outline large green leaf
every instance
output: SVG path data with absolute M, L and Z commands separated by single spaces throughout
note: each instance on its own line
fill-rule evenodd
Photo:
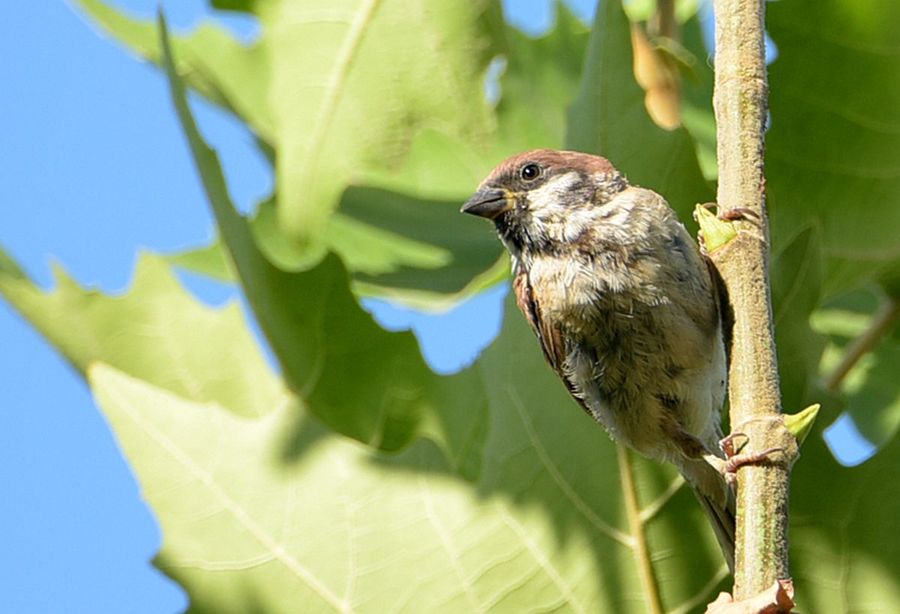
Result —
M 818 382 L 818 366 L 825 344 L 825 338 L 810 327 L 810 316 L 820 303 L 822 276 L 821 248 L 818 231 L 813 227 L 802 232 L 788 245 L 773 256 L 770 279 L 776 340 L 781 378 L 782 401 L 787 413 L 795 413 L 812 402 L 824 402 Z
M 819 436 L 810 436 L 804 445 L 801 458 L 792 474 L 791 495 L 791 574 L 795 583 L 799 611 L 844 614 L 866 611 L 900 612 L 900 538 L 894 529 L 900 513 L 900 440 L 896 439 L 883 451 L 862 465 L 853 468 L 843 467 L 836 462 Z
M 452 162 L 475 158 L 478 163 L 449 164 L 443 151 L 426 166 L 445 170 L 425 195 L 406 188 L 397 198 L 434 200 L 436 194 L 446 194 L 447 170 L 457 167 L 469 170 L 454 183 L 453 202 L 462 201 L 491 164 L 485 153 L 495 124 L 483 92 L 483 74 L 495 50 L 494 36 L 500 26 L 499 7 L 488 0 L 464 3 L 431 3 L 421 0 L 414 7 L 404 0 L 350 0 L 336 4 L 330 1 L 297 3 L 276 1 L 253 5 L 262 23 L 262 35 L 250 46 L 238 42 L 224 30 L 206 23 L 191 34 L 176 38 L 177 68 L 187 84 L 211 101 L 239 115 L 276 152 L 276 199 L 281 227 L 290 242 L 302 238 L 297 248 L 314 242 L 320 249 L 303 254 L 304 262 L 321 255 L 322 247 L 350 255 L 353 261 L 380 259 L 406 266 L 408 260 L 371 239 L 356 244 L 344 235 L 361 236 L 346 227 L 354 221 L 339 217 L 331 228 L 328 221 L 348 185 L 391 173 L 402 175 L 402 162 L 421 135 L 436 132 L 465 151 Z M 97 0 L 79 0 L 83 9 L 132 50 L 154 63 L 161 64 L 158 28 L 152 23 L 128 17 Z M 493 261 L 466 270 L 469 279 L 489 268 Z M 415 242 L 417 228 L 411 223 L 404 228 Z
M 351 187 L 342 192 L 339 212 L 329 218 L 321 236 L 328 249 L 340 255 L 354 275 L 358 293 L 390 298 L 432 309 L 445 307 L 501 279 L 506 267 L 497 264 L 501 249 L 490 230 L 476 220 L 458 214 L 458 207 L 495 163 L 507 155 L 530 147 L 559 146 L 563 140 L 565 109 L 574 97 L 588 35 L 585 27 L 562 5 L 555 30 L 535 40 L 509 27 L 497 28 L 497 49 L 506 63 L 498 85 L 502 94 L 495 112 L 497 129 L 492 141 L 464 139 L 450 135 L 446 125 L 429 124 L 413 134 L 407 157 L 398 164 L 355 168 Z M 275 199 L 262 203 L 254 221 L 254 232 L 263 250 L 283 269 L 303 268 L 310 260 L 310 254 L 285 235 L 274 218 Z M 148 39 L 156 33 L 156 26 L 129 21 L 101 5 L 89 3 L 96 17 L 132 48 L 159 63 L 159 43 Z M 213 246 L 173 256 L 174 262 L 224 280 L 232 276 L 217 247 Z M 204 84 L 218 76 L 193 58 L 205 40 L 196 33 L 176 65 L 190 64 L 190 71 L 179 70 L 187 84 L 205 94 Z M 483 105 L 481 74 L 471 76 L 479 91 L 475 97 Z M 260 72 L 268 73 L 267 56 L 256 55 Z M 541 107 L 540 121 L 533 121 L 535 104 Z M 246 121 L 254 125 L 252 114 Z
M 694 204 L 712 200 L 712 191 L 706 183 L 700 170 L 693 142 L 684 127 L 667 132 L 652 121 L 644 106 L 644 92 L 635 80 L 629 23 L 619 1 L 613 0 L 602 4 L 597 13 L 584 67 L 580 92 L 569 113 L 566 143 L 569 148 L 597 153 L 606 157 L 635 184 L 652 189 L 663 195 L 684 220 L 689 219 Z
M 384 169 L 401 162 L 415 133 L 427 127 L 437 128 L 459 138 L 483 142 L 491 130 L 491 116 L 483 94 L 482 75 L 493 54 L 492 29 L 499 20 L 499 6 L 487 0 L 436 3 L 423 0 L 312 0 L 301 3 L 285 1 L 265 3 L 258 8 L 271 52 L 271 85 L 268 101 L 278 127 L 275 141 L 279 220 L 289 236 L 303 243 L 322 243 L 322 232 L 346 185 L 366 169 Z
M 537 147 L 563 147 L 566 130 L 566 110 L 577 94 L 590 31 L 562 2 L 554 4 L 557 13 L 555 27 L 544 36 L 533 38 L 511 27 L 505 29 L 502 53 L 503 72 L 498 82 L 500 97 L 496 107 L 499 142 L 497 159 L 513 153 Z
M 888 0 L 861 3 L 850 0 L 774 2 L 768 8 L 768 28 L 780 52 L 770 69 L 770 104 L 772 123 L 767 139 L 767 175 L 773 234 L 777 244 L 790 239 L 798 229 L 814 223 L 820 226 L 826 262 L 825 297 L 858 284 L 900 263 L 900 173 L 900 104 L 900 68 L 895 51 L 900 45 L 900 31 L 894 26 L 900 19 L 900 3 Z
M 286 400 L 286 392 L 267 364 L 236 303 L 219 310 L 203 306 L 184 290 L 161 258 L 145 255 L 139 260 L 132 287 L 124 296 L 110 296 L 96 290 L 84 290 L 58 267 L 56 271 L 57 288 L 49 293 L 36 288 L 0 250 L 5 262 L 0 268 L 0 293 L 54 345 L 76 369 L 83 373 L 91 362 L 103 361 L 129 374 L 189 399 L 200 402 L 215 402 L 241 415 L 262 415 Z
M 444 447 L 450 458 L 456 459 L 481 435 L 478 410 L 484 403 L 484 393 L 473 379 L 471 370 L 445 380 L 435 375 L 425 364 L 412 333 L 390 333 L 379 327 L 357 302 L 349 288 L 349 276 L 338 258 L 330 254 L 312 268 L 290 272 L 277 267 L 258 247 L 248 223 L 233 207 L 216 153 L 208 147 L 199 132 L 187 104 L 184 86 L 175 71 L 163 24 L 165 63 L 175 107 L 187 138 L 208 199 L 230 259 L 262 329 L 280 363 L 286 384 L 305 402 L 310 410 L 335 430 L 382 449 L 395 450 L 405 446 L 422 429 L 431 433 Z M 453 381 L 464 394 L 453 398 L 448 404 L 446 381 Z
M 397 455 L 384 455 L 332 433 L 297 409 L 284 407 L 260 419 L 245 420 L 217 407 L 191 402 L 98 364 L 91 372 L 91 385 L 162 524 L 164 543 L 156 564 L 186 587 L 196 611 L 269 611 L 517 611 L 528 610 L 646 612 L 648 596 L 637 572 L 636 530 L 644 534 L 655 573 L 648 578 L 668 610 L 695 611 L 725 579 L 725 566 L 697 505 L 671 470 L 635 459 L 633 470 L 617 466 L 616 449 L 603 432 L 572 402 L 545 364 L 521 317 L 511 318 L 502 338 L 482 360 L 479 374 L 489 389 L 489 405 L 484 408 L 487 438 L 468 453 L 483 457 L 471 481 L 462 479 L 434 445 L 421 439 Z M 623 507 L 622 470 L 632 471 L 640 507 L 632 525 Z

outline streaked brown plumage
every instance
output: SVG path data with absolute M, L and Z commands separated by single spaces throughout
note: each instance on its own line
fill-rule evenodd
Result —
M 492 219 L 512 258 L 516 302 L 537 336 L 546 359 L 579 404 L 617 440 L 649 458 L 675 464 L 690 484 L 711 520 L 728 563 L 732 566 L 734 550 L 734 496 L 719 470 L 720 412 L 725 398 L 726 360 L 715 287 L 707 265 L 696 245 L 665 200 L 653 191 L 630 185 L 607 159 L 587 154 L 544 149 L 527 152 L 505 160 L 486 179 L 461 211 Z

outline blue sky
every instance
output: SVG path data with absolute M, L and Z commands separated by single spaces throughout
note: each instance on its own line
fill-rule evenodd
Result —
M 126 287 L 139 249 L 168 251 L 208 241 L 213 226 L 161 75 L 104 38 L 67 3 L 55 2 L 0 3 L 0 82 L 4 83 L 0 114 L 5 119 L 0 172 L 0 243 L 45 287 L 51 286 L 50 262 L 59 262 L 81 283 L 119 292 Z M 0 300 L 0 481 L 5 491 L 0 507 L 3 546 L 0 550 L 0 612 L 175 612 L 185 608 L 184 593 L 149 564 L 160 543 L 159 531 L 108 428 L 83 382 L 18 315 Z M 388 327 L 415 327 L 427 359 L 440 371 L 452 370 L 471 358 L 496 332 L 500 324 L 499 305 L 505 290 L 501 288 L 438 319 L 377 307 L 378 318 Z M 245 210 L 271 189 L 271 176 L 250 143 L 249 135 L 231 118 L 199 102 L 196 108 L 203 130 L 220 151 L 235 199 Z M 538 32 L 550 23 L 549 0 L 509 0 L 505 2 L 509 19 L 529 31 Z M 201 0 L 162 3 L 174 28 L 187 28 L 207 11 Z M 233 291 L 187 279 L 208 300 L 218 303 L 234 295 Z M 157 1 L 132 0 L 115 3 L 149 17 L 156 11 Z M 252 21 L 231 18 L 227 24 L 245 37 L 254 31 Z M 590 13 L 593 0 L 571 2 L 582 16 Z

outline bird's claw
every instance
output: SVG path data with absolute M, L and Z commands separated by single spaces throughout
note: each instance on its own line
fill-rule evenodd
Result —
M 771 455 L 778 452 L 785 452 L 785 449 L 781 447 L 772 447 L 759 452 L 737 454 L 728 458 L 722 465 L 723 474 L 726 480 L 729 484 L 733 484 L 736 480 L 737 476 L 737 470 L 741 467 L 746 465 L 772 462 Z
M 720 220 L 733 222 L 734 221 L 746 221 L 756 223 L 759 221 L 760 217 L 756 211 L 746 207 L 738 207 L 717 212 L 717 216 Z
M 745 433 L 738 430 L 720 440 L 719 444 L 727 459 L 719 464 L 719 469 L 728 483 L 733 485 L 736 480 L 737 471 L 741 466 L 773 462 L 771 455 L 780 452 L 787 452 L 786 448 L 778 446 L 771 447 L 759 452 L 741 452 L 751 438 Z M 743 439 L 739 446 L 735 444 L 737 439 Z M 770 418 L 758 418 L 753 420 L 770 420 Z M 747 422 L 740 424 L 739 428 L 745 426 Z
M 728 459 L 735 456 L 740 450 L 749 441 L 749 437 L 745 433 L 739 432 L 734 432 L 722 438 L 719 442 L 719 446 Z M 735 446 L 735 440 L 739 438 L 743 438 L 746 440 L 739 446 Z
M 717 202 L 706 202 L 699 206 L 711 211 L 715 209 L 717 219 L 728 222 L 743 221 L 758 223 L 760 219 L 760 215 L 753 209 L 746 207 L 737 207 L 725 210 L 720 210 Z M 695 221 L 698 221 L 696 210 L 693 215 Z

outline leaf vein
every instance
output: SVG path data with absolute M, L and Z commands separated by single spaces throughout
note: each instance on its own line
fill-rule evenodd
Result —
M 197 479 L 210 493 L 259 544 L 263 546 L 270 556 L 284 565 L 293 575 L 306 584 L 334 608 L 342 612 L 351 612 L 347 604 L 336 596 L 330 589 L 302 564 L 287 552 L 284 546 L 275 539 L 253 520 L 252 516 L 217 483 L 215 477 L 208 472 L 184 450 L 151 423 L 145 420 L 139 411 L 132 407 L 131 398 L 120 393 L 118 389 L 110 387 L 107 392 L 115 403 L 134 424 Z
M 542 464 L 563 493 L 583 516 L 602 533 L 617 542 L 629 548 L 633 547 L 633 538 L 603 521 L 577 493 L 565 479 L 553 462 L 540 440 L 518 394 L 514 388 L 510 387 L 508 391 L 510 400 L 520 417 L 528 435 Z

